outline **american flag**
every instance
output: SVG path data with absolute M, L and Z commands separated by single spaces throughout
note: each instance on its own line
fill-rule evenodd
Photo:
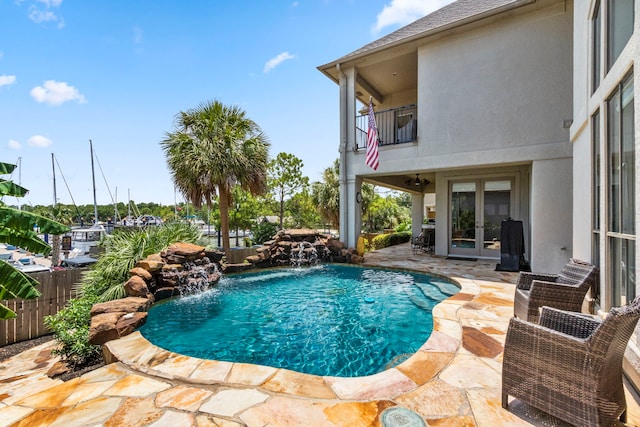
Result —
M 376 171 L 379 165 L 378 141 L 377 130 L 374 113 L 372 101 L 370 96 L 368 119 L 367 145 L 366 150 L 366 164 L 373 168 Z

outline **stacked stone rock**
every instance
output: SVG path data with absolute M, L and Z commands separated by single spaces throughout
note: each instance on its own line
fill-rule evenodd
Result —
M 361 263 L 364 259 L 357 255 L 357 251 L 353 248 L 347 249 L 344 243 L 328 235 L 322 234 L 309 229 L 280 230 L 270 241 L 266 241 L 263 246 L 257 249 L 257 254 L 246 258 L 246 262 L 256 267 L 262 268 L 276 266 L 288 266 L 292 264 L 307 265 L 316 262 Z
M 159 254 L 153 254 L 138 262 L 134 268 L 129 271 L 130 277 L 124 286 L 128 298 L 97 304 L 92 307 L 89 341 L 93 344 L 100 345 L 106 342 L 129 334 L 146 322 L 148 308 L 156 301 L 196 290 L 203 290 L 207 287 L 218 282 L 224 269 L 223 258 L 224 253 L 217 251 L 206 251 L 204 247 L 187 243 L 175 243 Z

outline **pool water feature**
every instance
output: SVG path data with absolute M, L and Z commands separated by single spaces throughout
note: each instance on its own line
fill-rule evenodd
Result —
M 143 336 L 155 345 L 180 354 L 207 359 L 255 364 L 288 369 L 307 374 L 347 377 L 371 375 L 391 367 L 396 360 L 406 360 L 405 356 L 418 350 L 428 338 L 433 328 L 431 311 L 437 303 L 458 292 L 456 285 L 442 278 L 410 272 L 339 265 L 321 265 L 307 268 L 283 268 L 223 277 L 216 286 L 200 294 L 177 298 L 154 305 L 150 311 L 147 322 L 140 330 Z

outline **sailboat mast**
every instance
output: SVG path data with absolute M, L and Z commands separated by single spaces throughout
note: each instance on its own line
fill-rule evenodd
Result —
M 52 166 L 53 178 L 53 207 L 55 208 L 57 204 L 56 182 L 55 164 L 54 153 L 51 153 Z
M 94 210 L 94 221 L 97 225 L 98 219 L 98 211 L 97 207 L 96 190 L 95 180 L 94 165 L 94 158 L 93 153 L 92 140 L 89 140 L 90 144 L 91 160 L 92 180 L 93 188 Z

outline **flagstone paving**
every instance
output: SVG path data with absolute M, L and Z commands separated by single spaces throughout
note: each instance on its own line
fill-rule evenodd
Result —
M 53 341 L 31 349 L 0 364 L 0 427 L 37 426 L 192 426 L 197 427 L 292 426 L 381 426 L 383 417 L 388 425 L 415 425 L 422 420 L 426 426 L 566 425 L 517 401 L 512 401 L 509 412 L 500 406 L 501 367 L 503 346 L 508 320 L 512 316 L 515 273 L 494 271 L 495 263 L 480 261 L 454 261 L 423 254 L 414 254 L 406 244 L 366 254 L 365 265 L 411 269 L 452 278 L 462 287 L 460 293 L 434 307 L 434 332 L 419 351 L 399 365 L 372 376 L 357 378 L 318 377 L 270 367 L 196 359 L 165 351 L 151 344 L 138 333 L 110 342 L 108 348 L 110 364 L 65 383 L 47 378 L 45 373 L 58 358 L 50 356 Z M 629 393 L 629 425 L 640 425 L 640 408 Z

